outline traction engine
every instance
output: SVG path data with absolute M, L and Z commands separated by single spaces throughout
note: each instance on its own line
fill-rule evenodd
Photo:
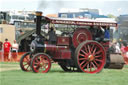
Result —
M 60 66 L 64 71 L 73 72 L 78 72 L 93 73 L 97 73 L 101 71 L 104 67 L 109 68 L 122 68 L 124 64 L 123 57 L 117 54 L 113 55 L 115 56 L 110 56 L 113 54 L 110 54 L 109 49 L 109 39 L 105 39 L 104 36 L 104 32 L 101 30 L 105 30 L 108 27 L 117 27 L 117 23 L 115 22 L 104 22 L 92 20 L 74 19 L 53 18 L 44 17 L 41 12 L 37 12 L 36 25 L 36 35 L 37 35 L 30 45 L 30 48 L 31 52 L 28 52 L 23 55 L 20 61 L 20 66 L 23 71 L 28 71 L 32 70 L 32 71 L 37 73 L 38 72 L 45 73 L 49 71 L 51 67 L 51 64 L 53 61 L 58 63 Z M 67 33 L 66 33 L 62 31 L 62 34 L 60 35 L 56 35 L 53 28 L 52 31 L 54 32 L 48 32 L 47 35 L 43 36 L 42 36 L 41 32 L 42 27 L 40 27 L 47 24 L 49 24 L 49 29 L 51 28 L 50 25 L 52 24 L 56 24 L 56 26 L 61 25 L 66 25 L 73 26 L 73 29 L 71 33 L 69 29 Z M 61 27 L 60 27 L 57 29 L 61 30 L 63 26 Z M 49 39 L 45 37 L 49 35 Z M 52 41 L 53 39 L 54 43 Z

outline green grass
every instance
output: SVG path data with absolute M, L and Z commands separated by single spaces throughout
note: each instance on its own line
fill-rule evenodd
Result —
M 68 73 L 70 72 L 65 72 L 56 64 L 52 64 L 52 68 L 51 69 L 48 73 L 44 74 L 40 73 L 26 72 L 20 70 L 16 70 L 6 71 L 0 72 L 0 85 L 128 85 L 128 66 L 125 66 L 124 69 L 120 70 L 104 69 L 100 73 L 96 74 L 91 74 L 75 72 Z M 19 63 L 0 63 L 0 65 L 4 68 L 2 65 L 9 64 L 16 66 L 17 65 L 18 67 Z

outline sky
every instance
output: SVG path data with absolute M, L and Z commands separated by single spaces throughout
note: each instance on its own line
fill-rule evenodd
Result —
M 12 11 L 16 10 L 35 11 L 41 11 L 45 14 L 44 15 L 48 14 L 57 13 L 63 8 L 72 9 L 84 8 L 99 9 L 101 14 L 107 15 L 108 14 L 112 14 L 116 16 L 118 16 L 124 14 L 128 14 L 128 0 L 0 0 L 0 11 L 5 11 L 5 10 L 7 11 L 12 10 Z

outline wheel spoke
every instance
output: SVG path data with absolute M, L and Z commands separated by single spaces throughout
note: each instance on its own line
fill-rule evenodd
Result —
M 43 66 L 46 70 L 47 68 L 46 69 L 47 64 L 44 64 Z
M 92 66 L 96 69 L 95 70 L 97 69 L 93 62 L 91 62 Z
M 84 55 L 80 53 L 79 55 L 84 57 L 86 55 Z
M 28 61 L 23 60 L 24 63 L 27 63 Z
M 42 62 L 42 57 L 40 55 L 40 62 Z
M 89 44 L 88 46 L 89 54 L 91 54 L 91 50 Z
M 39 65 L 38 68 L 39 71 L 43 69 L 41 65 Z
M 29 64 L 26 69 L 27 71 L 29 67 Z
M 40 55 L 40 63 L 43 63 L 43 59 Z
M 79 60 L 87 60 L 87 58 L 83 57 L 85 58 L 79 58 Z
M 82 66 L 83 70 L 87 65 L 89 62 L 88 61 Z
M 28 57 L 25 57 L 26 60 L 29 61 Z
M 38 65 L 40 63 L 35 62 L 34 64 Z
M 86 52 L 88 55 L 88 51 L 86 46 L 84 46 Z
M 101 62 L 102 64 L 103 61 L 99 59 L 94 59 L 97 61 Z
M 94 63 L 95 63 L 98 68 L 99 66 L 99 65 L 94 59 Z
M 35 60 L 35 62 L 39 63 L 38 56 Z
M 25 64 L 22 65 L 24 66 L 29 65 L 27 63 Z
M 100 55 L 96 56 L 94 57 L 97 58 L 101 57 L 101 55 Z
M 93 55 L 95 55 L 96 49 L 96 47 L 93 52 Z
M 38 60 L 38 58 L 36 58 L 34 64 L 35 65 L 36 64 L 35 68 L 37 69 L 39 67 L 40 63 Z
M 81 49 L 80 51 L 86 55 L 88 56 L 88 55 L 85 51 Z
M 40 65 L 39 62 L 36 66 L 37 67 L 41 66 Z
M 90 73 L 92 70 L 92 64 L 90 62 Z
M 86 60 L 83 61 L 80 63 L 80 66 L 83 65 L 84 62 L 85 64 Z
M 98 52 L 95 52 L 95 55 L 101 53 L 103 51 L 99 50 Z
M 94 48 L 94 44 L 93 44 L 90 50 L 92 52 Z
M 89 71 L 89 62 L 87 65 L 87 71 Z

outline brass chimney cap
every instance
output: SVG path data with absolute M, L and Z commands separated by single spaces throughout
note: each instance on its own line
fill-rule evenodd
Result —
M 36 16 L 42 16 L 42 12 L 38 11 L 36 12 Z

